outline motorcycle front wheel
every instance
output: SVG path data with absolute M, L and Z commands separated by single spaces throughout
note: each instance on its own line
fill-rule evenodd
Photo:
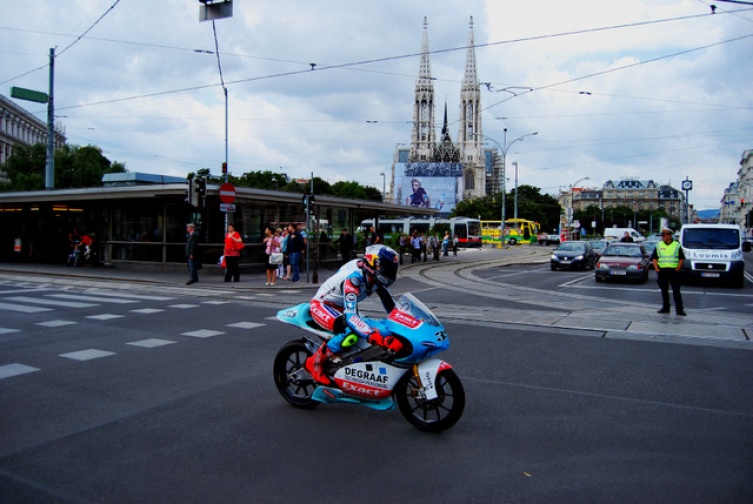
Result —
M 297 407 L 311 409 L 316 407 L 320 403 L 310 398 L 317 387 L 316 383 L 307 372 L 299 373 L 304 368 L 306 360 L 311 354 L 305 344 L 301 341 L 291 341 L 283 346 L 276 355 L 273 366 L 273 372 L 275 384 L 281 395 L 291 404 Z
M 441 432 L 453 426 L 461 418 L 465 404 L 465 393 L 460 379 L 452 369 L 448 369 L 439 373 L 434 384 L 439 396 L 435 399 L 429 400 L 422 399 L 418 391 L 419 387 L 418 381 L 412 373 L 408 372 L 395 389 L 395 393 L 399 409 L 405 418 L 413 425 L 420 430 L 431 432 Z

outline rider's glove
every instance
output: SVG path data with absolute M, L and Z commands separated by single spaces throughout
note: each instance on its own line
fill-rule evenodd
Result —
M 376 330 L 370 334 L 367 340 L 369 343 L 378 345 L 379 346 L 391 350 L 395 352 L 399 352 L 403 347 L 402 343 L 396 338 L 392 336 L 384 336 Z

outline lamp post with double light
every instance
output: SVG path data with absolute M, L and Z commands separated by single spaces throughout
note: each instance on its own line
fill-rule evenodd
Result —
M 471 133 L 492 142 L 497 146 L 501 153 L 502 161 L 502 169 L 499 176 L 500 182 L 500 189 L 502 193 L 501 223 L 500 232 L 500 243 L 502 243 L 504 236 L 504 232 L 506 217 L 506 189 L 505 185 L 506 165 L 506 156 L 511 146 L 516 142 L 524 140 L 526 137 L 531 136 L 538 135 L 538 132 L 528 133 L 516 138 L 508 143 L 507 140 L 507 128 L 503 128 L 504 140 L 502 145 L 493 139 L 485 135 L 475 133 Z M 516 218 L 517 216 L 517 205 L 516 207 Z M 517 187 L 516 189 L 516 198 L 517 196 Z
M 570 186 L 570 203 L 569 214 L 567 217 L 568 223 L 568 235 L 572 236 L 571 233 L 573 232 L 569 229 L 573 226 L 574 208 L 574 188 L 581 182 L 586 180 L 590 180 L 589 175 L 578 180 Z

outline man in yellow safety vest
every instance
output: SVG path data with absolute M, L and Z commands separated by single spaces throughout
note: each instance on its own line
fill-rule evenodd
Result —
M 673 240 L 672 230 L 663 229 L 661 233 L 662 237 L 662 241 L 656 247 L 652 255 L 653 266 L 658 276 L 657 281 L 661 291 L 662 301 L 662 306 L 658 313 L 670 313 L 669 288 L 671 284 L 675 308 L 677 315 L 684 316 L 686 315 L 680 290 L 680 272 L 684 259 L 684 255 L 680 243 Z

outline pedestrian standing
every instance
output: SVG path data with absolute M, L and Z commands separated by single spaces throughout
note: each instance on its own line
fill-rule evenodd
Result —
M 271 262 L 271 257 L 273 253 L 279 253 L 281 249 L 280 237 L 276 230 L 271 227 L 267 227 L 265 231 L 265 237 L 263 241 L 265 248 L 265 253 L 267 258 L 265 267 L 267 278 L 266 286 L 272 286 L 276 284 L 277 270 L 277 264 Z
M 301 257 L 305 249 L 306 244 L 301 231 L 294 225 L 290 224 L 288 228 L 287 250 L 289 255 L 292 276 L 291 281 L 295 283 L 300 282 L 300 263 Z
M 290 276 L 289 265 L 289 260 L 287 252 L 287 239 L 288 233 L 287 229 L 278 228 L 280 236 L 281 251 L 283 255 L 283 262 L 279 265 L 277 274 L 279 279 L 288 280 Z
M 450 240 L 449 231 L 445 231 L 445 232 L 442 243 L 442 248 L 443 256 L 448 256 L 448 251 Z
M 341 257 L 342 265 L 350 261 L 352 256 L 353 250 L 353 236 L 349 233 L 347 229 L 342 228 L 340 237 L 333 242 L 338 244 Z
M 669 288 L 671 285 L 676 314 L 682 316 L 686 316 L 684 309 L 683 301 L 680 288 L 681 283 L 680 272 L 685 258 L 679 242 L 674 241 L 672 232 L 668 229 L 663 229 L 661 233 L 662 238 L 662 242 L 658 243 L 654 250 L 652 257 L 654 268 L 658 276 L 657 282 L 661 291 L 662 301 L 662 305 L 658 313 L 665 314 L 670 312 Z
M 231 278 L 235 282 L 239 282 L 240 274 L 240 266 L 239 268 L 241 250 L 245 247 L 239 233 L 235 231 L 234 225 L 229 223 L 227 226 L 228 231 L 225 238 L 225 242 L 224 253 L 226 265 L 226 271 L 224 279 L 225 282 L 230 282 Z
M 403 263 L 403 258 L 405 251 L 409 244 L 409 240 L 405 233 L 402 233 L 399 239 L 399 264 L 402 265 Z
M 453 256 L 457 256 L 459 240 L 457 236 L 456 235 L 453 239 Z
M 198 234 L 193 223 L 189 223 L 186 227 L 188 233 L 185 251 L 190 278 L 186 283 L 186 285 L 190 285 L 199 281 L 198 276 L 198 259 L 197 254 Z
M 418 231 L 414 230 L 412 236 L 411 241 L 412 263 L 415 263 L 416 261 L 420 261 L 421 247 L 421 242 L 419 236 Z
M 432 252 L 433 256 L 433 260 L 438 261 L 440 260 L 440 244 L 439 239 L 437 233 L 433 233 L 430 238 L 430 245 Z

